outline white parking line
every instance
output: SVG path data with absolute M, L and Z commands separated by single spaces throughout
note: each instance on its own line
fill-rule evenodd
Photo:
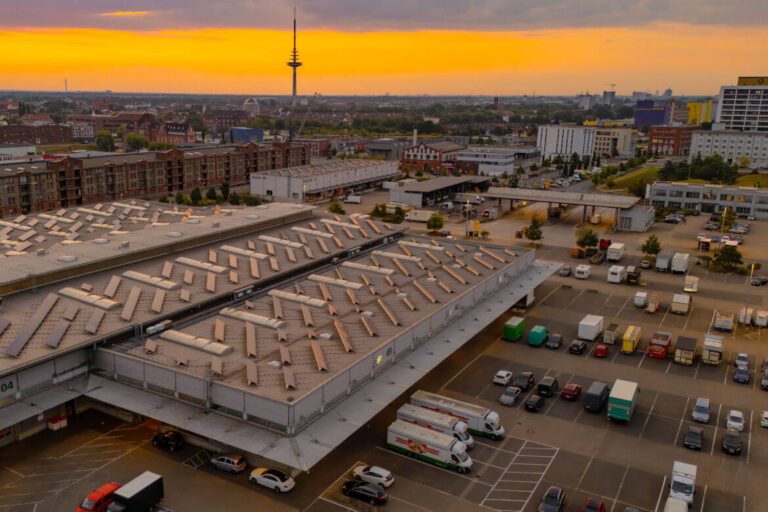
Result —
M 751 442 L 751 436 L 753 429 L 754 431 L 753 418 L 753 412 L 750 408 L 750 416 L 749 425 L 750 427 L 748 435 L 748 442 L 747 457 L 746 461 L 748 465 L 750 458 L 750 451 L 752 443 Z
M 715 428 L 713 436 L 713 441 L 712 446 L 710 451 L 710 455 L 713 455 L 713 450 L 716 443 L 717 435 L 717 430 L 719 427 L 719 420 L 722 408 L 722 403 L 720 403 L 719 406 L 716 420 L 715 424 Z
M 704 512 L 703 511 L 705 506 L 706 499 L 706 495 L 708 488 L 708 484 L 705 484 L 704 491 L 702 497 L 702 501 L 700 511 Z
M 666 481 L 667 477 L 668 476 L 664 475 L 662 485 L 660 489 L 655 508 L 654 507 L 654 512 L 658 512 L 661 501 L 662 496 L 666 487 Z
M 643 434 L 646 428 L 647 424 L 649 420 L 652 415 L 654 407 L 660 393 L 657 392 L 654 398 L 654 400 L 648 412 L 648 415 L 645 420 L 639 437 L 642 439 L 643 438 Z
M 643 351 L 643 353 L 640 361 L 637 366 L 639 369 L 646 356 L 647 351 Z M 639 343 L 638 346 L 639 348 Z
M 479 439 L 475 438 L 475 445 L 480 445 L 500 451 L 512 454 L 516 456 L 517 452 L 498 447 L 498 445 L 494 445 L 480 441 Z
M 621 313 L 626 305 L 628 303 L 629 303 L 631 297 L 627 297 L 627 298 L 624 303 L 621 307 L 619 311 L 616 315 L 617 319 L 621 317 Z
M 618 500 L 619 495 L 622 488 L 628 472 L 629 468 L 629 466 L 625 466 L 625 470 L 621 480 L 620 483 L 619 487 L 614 498 L 613 499 L 613 504 L 611 507 L 611 512 L 613 511 L 615 507 Z
M 338 507 L 348 511 L 351 512 L 357 512 L 356 510 L 348 507 L 337 502 L 333 500 L 331 500 L 322 496 L 321 495 L 318 499 L 332 504 Z
M 702 365 L 701 360 L 697 360 L 696 368 L 694 374 L 693 379 L 695 380 L 697 377 L 698 371 L 701 366 Z
M 523 511 L 526 507 L 528 503 L 543 479 L 556 455 L 557 455 L 557 451 L 556 450 L 555 454 L 550 460 L 541 476 L 526 500 L 524 506 L 522 507 Z
M 582 289 L 572 301 L 566 306 L 565 310 L 569 310 L 571 305 L 579 298 L 581 294 L 583 294 L 586 290 L 587 289 Z
M 468 477 L 460 473 L 454 471 L 450 471 L 439 466 L 438 466 L 424 462 L 416 458 L 409 457 L 405 455 L 398 452 L 387 450 L 379 446 L 376 447 L 376 448 L 386 453 L 400 457 L 417 463 L 426 466 L 448 473 L 478 484 L 483 485 L 489 486 L 490 485 L 478 481 L 473 478 Z
M 686 404 L 685 404 L 683 417 L 680 420 L 680 422 L 677 431 L 674 444 L 677 446 L 677 441 L 681 431 L 682 426 L 687 415 L 688 408 L 688 404 L 690 400 L 690 397 L 687 397 L 686 400 Z
M 17 471 L 7 466 L 0 466 L 1 468 L 6 470 L 22 478 L 26 478 L 24 477 L 26 476 Z
M 395 496 L 390 493 L 388 493 L 389 500 L 395 500 L 410 505 L 410 506 L 426 512 L 431 512 L 430 510 L 421 506 L 417 505 L 411 501 L 404 500 Z
M 592 456 L 580 477 L 578 482 L 576 486 L 577 489 L 580 489 L 584 478 L 588 471 L 594 459 L 594 456 Z
M 470 366 L 478 359 L 484 354 L 481 351 L 477 356 L 468 363 L 458 372 L 446 383 L 439 389 L 442 390 L 446 388 L 454 380 L 459 376 Z M 498 342 L 502 337 L 498 337 L 493 343 Z

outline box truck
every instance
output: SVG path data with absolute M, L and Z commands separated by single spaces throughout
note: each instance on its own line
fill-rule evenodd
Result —
M 344 198 L 344 202 L 347 203 L 357 204 L 361 204 L 362 198 L 361 196 L 357 195 L 349 195 Z
M 623 256 L 625 252 L 625 244 L 616 242 L 609 245 L 607 252 L 607 260 L 610 262 L 618 262 Z
M 588 314 L 579 322 L 577 338 L 589 341 L 595 341 L 603 330 L 604 318 L 603 316 Z
M 723 353 L 723 346 L 724 338 L 718 335 L 706 334 L 703 341 L 702 356 L 702 363 L 716 366 L 721 364 Z
M 686 273 L 688 269 L 689 263 L 689 253 L 676 252 L 672 258 L 670 268 L 671 272 L 676 273 Z
M 688 512 L 689 508 L 688 503 L 679 499 L 671 497 L 668 497 L 666 501 L 664 507 L 663 512 Z
M 426 222 L 430 219 L 434 212 L 430 210 L 420 210 L 415 209 L 409 210 L 406 214 L 406 220 L 410 221 L 419 222 Z
M 744 308 L 740 309 L 738 316 L 738 321 L 739 325 L 751 325 L 752 323 L 754 312 L 754 308 Z
M 678 338 L 675 347 L 674 358 L 674 362 L 679 364 L 691 366 L 694 362 L 696 349 L 697 340 L 695 338 L 684 336 L 678 336 Z
M 669 271 L 670 266 L 673 255 L 670 251 L 664 251 L 658 255 L 656 259 L 655 270 L 663 272 Z
M 647 299 L 645 311 L 648 313 L 654 314 L 659 308 L 661 304 L 660 297 L 658 294 L 653 294 Z
M 614 344 L 619 337 L 620 337 L 619 328 L 618 324 L 614 323 L 610 323 L 603 333 L 602 342 L 604 344 Z
M 503 339 L 507 341 L 517 341 L 522 337 L 523 333 L 524 322 L 524 318 L 520 317 L 512 317 L 504 324 L 503 333 Z
M 718 311 L 715 311 L 714 329 L 719 331 L 732 332 L 733 328 L 733 315 L 731 314 L 722 313 Z
M 397 419 L 412 423 L 428 429 L 452 436 L 466 445 L 467 449 L 471 449 L 474 445 L 474 440 L 468 432 L 467 424 L 455 417 L 447 415 L 421 407 L 410 404 L 404 404 L 397 412 Z
M 625 267 L 618 265 L 614 265 L 609 268 L 607 278 L 607 282 L 612 283 L 619 284 L 623 282 L 626 274 Z
M 684 315 L 690 313 L 691 307 L 692 299 L 690 295 L 682 294 L 674 294 L 670 307 L 670 312 L 672 313 Z
M 698 290 L 699 278 L 695 276 L 687 275 L 685 279 L 685 283 L 684 286 L 683 291 L 689 293 L 696 293 Z
M 658 331 L 651 336 L 647 353 L 648 357 L 659 359 L 665 359 L 672 349 L 672 336 L 670 332 Z
M 670 497 L 681 500 L 690 505 L 693 501 L 697 470 L 697 466 L 679 461 L 674 461 L 673 466 L 672 475 L 670 483 Z
M 470 434 L 484 436 L 496 440 L 504 439 L 505 429 L 501 424 L 498 413 L 486 407 L 464 402 L 418 389 L 411 397 L 411 404 L 455 417 L 466 423 Z
M 608 419 L 615 421 L 629 422 L 633 415 L 637 402 L 639 390 L 637 383 L 620 379 L 616 379 L 608 397 Z
M 164 497 L 163 481 L 162 476 L 149 471 L 146 471 L 113 492 L 113 501 L 107 509 L 107 512 L 150 512 Z
M 582 264 L 577 266 L 574 273 L 574 277 L 578 279 L 589 279 L 591 272 L 591 266 L 586 264 Z
M 754 319 L 754 325 L 758 327 L 768 327 L 768 311 L 760 310 L 755 313 Z
M 621 352 L 625 354 L 633 354 L 637 348 L 640 340 L 641 334 L 641 328 L 638 326 L 629 325 L 627 328 L 622 338 L 622 345 Z
M 396 420 L 387 429 L 387 446 L 393 450 L 438 466 L 456 470 L 461 473 L 466 473 L 470 471 L 472 466 L 472 459 L 467 455 L 465 444 L 451 436 L 421 427 L 417 425 L 400 420 Z
M 548 332 L 545 326 L 537 325 L 530 330 L 528 334 L 528 344 L 532 346 L 540 346 L 547 340 L 548 336 Z

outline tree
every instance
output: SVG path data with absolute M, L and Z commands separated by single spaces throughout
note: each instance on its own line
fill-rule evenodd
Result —
M 599 238 L 596 232 L 592 229 L 585 226 L 577 230 L 576 244 L 580 247 L 584 248 L 597 246 L 599 242 Z
M 228 182 L 224 182 L 220 187 L 221 195 L 222 195 L 224 200 L 226 201 L 229 197 L 230 193 L 230 185 Z
M 211 187 L 207 190 L 206 195 L 206 199 L 214 201 L 216 201 L 217 195 L 216 191 L 214 187 Z
M 723 220 L 723 230 L 731 229 L 730 228 L 735 222 L 736 217 L 735 212 L 733 208 L 728 208 L 725 212 Z
M 345 210 L 339 202 L 334 198 L 330 203 L 327 209 L 329 213 L 344 215 L 346 213 Z
M 95 142 L 99 151 L 103 151 L 108 152 L 114 151 L 115 147 L 113 136 L 109 130 L 100 130 L 95 135 Z
M 728 272 L 732 272 L 743 263 L 742 256 L 736 247 L 732 246 L 725 246 L 716 252 L 712 264 L 715 270 L 728 273 Z
M 650 234 L 646 241 L 641 247 L 642 252 L 647 255 L 657 255 L 661 250 L 661 246 L 658 237 L 654 234 Z
M 528 239 L 534 242 L 540 241 L 543 237 L 542 229 L 543 222 L 538 216 L 534 216 L 531 221 L 530 225 L 527 227 L 525 235 Z
M 148 139 L 140 134 L 133 132 L 131 132 L 126 135 L 126 145 L 131 151 L 136 151 L 148 145 Z
M 199 204 L 202 199 L 202 195 L 201 190 L 197 187 L 195 187 L 190 194 L 190 199 L 193 203 L 194 204 Z
M 182 204 L 185 202 L 185 198 L 183 193 L 180 191 L 179 191 L 175 194 L 174 201 L 177 204 Z
M 235 191 L 232 191 L 229 195 L 228 197 L 230 204 L 235 205 L 239 205 L 240 203 L 240 198 L 239 194 Z
M 444 224 L 443 217 L 435 211 L 427 221 L 427 229 L 431 231 L 437 231 L 443 228 Z

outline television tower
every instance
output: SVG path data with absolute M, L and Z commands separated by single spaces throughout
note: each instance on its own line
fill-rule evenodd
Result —
M 291 60 L 286 64 L 293 69 L 292 103 L 295 104 L 296 102 L 297 90 L 297 68 L 304 64 L 298 60 L 298 53 L 296 47 L 296 9 L 294 6 L 293 33 L 293 49 L 290 56 Z

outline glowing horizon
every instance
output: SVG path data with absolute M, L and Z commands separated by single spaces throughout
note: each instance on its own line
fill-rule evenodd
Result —
M 721 85 L 735 83 L 737 76 L 761 74 L 754 64 L 763 60 L 764 32 L 760 27 L 698 26 L 685 24 L 653 25 L 634 28 L 597 28 L 496 32 L 426 30 L 405 32 L 348 32 L 320 30 L 300 31 L 298 45 L 304 65 L 299 71 L 299 94 L 351 95 L 400 94 L 460 95 L 573 94 L 584 92 L 598 93 L 616 83 L 617 94 L 628 95 L 634 90 L 662 90 L 670 86 L 675 94 L 716 95 Z M 152 31 L 127 31 L 75 28 L 0 28 L 0 64 L 4 71 L 3 89 L 23 90 L 61 90 L 66 77 L 72 90 L 90 91 L 237 94 L 290 94 L 291 70 L 286 66 L 293 38 L 290 31 L 242 29 L 212 29 Z
M 149 14 L 149 11 L 116 11 L 110 12 L 100 13 L 100 16 L 126 16 L 130 17 L 135 16 L 143 16 Z

